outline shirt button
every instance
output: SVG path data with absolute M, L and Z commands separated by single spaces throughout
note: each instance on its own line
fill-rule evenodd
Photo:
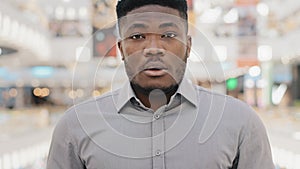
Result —
M 158 149 L 155 153 L 156 156 L 160 156 L 161 155 L 161 151 L 159 150 Z
M 161 117 L 159 116 L 161 115 L 157 114 L 153 116 L 155 117 L 154 118 L 157 120 Z
M 133 102 L 134 107 L 135 106 L 139 106 L 140 104 L 139 103 L 135 101 L 136 102 Z

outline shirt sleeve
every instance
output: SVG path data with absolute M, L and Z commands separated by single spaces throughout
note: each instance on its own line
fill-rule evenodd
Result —
M 251 111 L 248 123 L 242 131 L 241 135 L 241 139 L 239 147 L 239 154 L 238 169 L 274 169 L 275 167 L 273 163 L 271 150 L 266 130 L 262 122 L 255 112 L 251 109 Z
M 67 124 L 66 116 L 64 116 L 57 124 L 53 133 L 51 144 L 48 156 L 47 165 L 46 169 L 85 169 L 84 165 L 77 153 L 77 148 L 75 143 L 73 142 L 71 137 L 69 128 Z

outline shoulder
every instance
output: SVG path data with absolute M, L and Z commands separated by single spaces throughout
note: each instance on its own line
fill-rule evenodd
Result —
M 200 112 L 207 113 L 207 124 L 217 124 L 211 126 L 216 126 L 217 131 L 221 135 L 225 137 L 224 134 L 231 135 L 232 138 L 237 138 L 241 141 L 250 140 L 254 137 L 260 138 L 260 140 L 267 140 L 266 135 L 266 130 L 264 125 L 262 121 L 255 110 L 250 106 L 244 102 L 240 100 L 227 95 L 225 95 L 210 91 L 201 87 L 197 87 L 199 99 L 199 106 Z M 202 111 L 206 105 L 207 112 Z
M 69 128 L 73 130 L 76 125 L 77 127 L 81 123 L 87 120 L 99 115 L 99 113 L 103 113 L 103 112 L 107 113 L 106 108 L 109 108 L 109 112 L 115 112 L 113 104 L 114 106 L 115 99 L 118 95 L 119 94 L 119 90 L 115 90 L 115 91 L 108 92 L 100 96 L 92 98 L 90 98 L 84 101 L 77 104 L 75 104 L 66 110 L 58 122 L 56 126 L 56 128 Z
M 105 93 L 100 96 L 93 97 L 88 99 L 73 106 L 72 106 L 71 110 L 72 108 L 74 109 L 82 107 L 87 107 L 93 104 L 98 103 L 109 103 L 114 102 L 117 98 L 117 97 L 120 93 L 120 89 L 116 89 L 118 90 L 110 91 Z
M 119 88 L 118 90 L 111 91 L 103 94 L 103 95 L 90 98 L 84 101 L 77 104 L 75 104 L 66 111 L 66 116 L 74 116 L 74 114 L 78 114 L 83 113 L 87 114 L 90 113 L 95 112 L 95 110 L 102 109 L 105 107 L 112 107 L 112 105 L 114 105 L 120 92 Z
M 200 86 L 196 86 L 196 89 L 198 93 L 199 98 L 200 96 L 200 101 L 203 101 L 208 99 L 209 101 L 214 101 L 215 98 L 215 101 L 223 101 L 223 105 L 227 107 L 225 108 L 235 108 L 231 110 L 233 111 L 240 110 L 247 110 L 253 112 L 252 108 L 247 104 L 243 101 L 228 95 L 223 94 L 206 89 Z M 214 102 L 212 102 L 213 105 Z
M 222 121 L 229 123 L 233 122 L 240 126 L 247 125 L 248 121 L 252 121 L 260 123 L 260 120 L 255 110 L 250 106 L 246 103 L 242 101 L 231 96 L 226 95 L 215 92 L 196 85 L 196 89 L 198 93 L 198 101 L 200 105 L 209 105 L 209 109 L 211 114 L 217 114 L 217 113 L 222 115 Z

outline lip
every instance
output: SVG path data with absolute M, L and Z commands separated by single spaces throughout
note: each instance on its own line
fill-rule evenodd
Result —
M 153 77 L 157 77 L 165 75 L 167 72 L 167 67 L 164 63 L 160 62 L 150 62 L 144 65 L 142 70 L 145 74 L 147 76 Z
M 152 77 L 159 77 L 165 75 L 167 73 L 166 69 L 162 69 L 155 68 L 151 69 L 146 69 L 143 71 L 145 75 Z

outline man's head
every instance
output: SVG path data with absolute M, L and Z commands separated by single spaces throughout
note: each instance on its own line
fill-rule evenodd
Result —
M 127 13 L 137 8 L 148 5 L 158 5 L 175 9 L 179 11 L 180 15 L 183 19 L 187 21 L 188 20 L 187 9 L 187 4 L 186 0 L 118 0 L 118 3 L 116 9 L 118 19 L 119 19 L 127 15 Z
M 127 74 L 132 84 L 145 91 L 150 91 L 154 89 L 160 89 L 166 92 L 179 84 L 183 77 L 185 70 L 186 62 L 190 52 L 191 42 L 191 38 L 187 34 L 187 7 L 186 0 L 120 0 L 117 6 L 117 10 L 120 36 L 121 39 L 118 44 L 122 57 L 124 61 Z

